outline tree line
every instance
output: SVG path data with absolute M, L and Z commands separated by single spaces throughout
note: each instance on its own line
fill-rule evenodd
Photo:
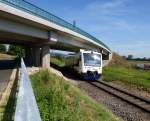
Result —
M 124 59 L 129 60 L 144 61 L 150 61 L 150 58 L 142 57 L 143 58 L 138 57 L 136 58 L 131 54 L 127 56 L 122 56 Z
M 22 46 L 14 45 L 9 45 L 8 51 L 5 45 L 4 44 L 0 44 L 0 53 L 10 54 L 11 55 L 15 55 L 17 57 L 24 57 L 25 55 L 25 50 Z

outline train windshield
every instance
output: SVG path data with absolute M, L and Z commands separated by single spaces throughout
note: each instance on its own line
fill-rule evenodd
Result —
M 87 66 L 101 66 L 101 55 L 93 53 L 94 54 L 89 53 L 85 53 L 83 54 L 84 58 L 84 65 Z

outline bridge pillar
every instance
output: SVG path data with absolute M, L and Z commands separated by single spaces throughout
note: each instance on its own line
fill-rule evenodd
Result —
M 32 59 L 33 61 L 33 66 L 38 67 L 41 65 L 40 59 L 42 58 L 40 58 L 41 52 L 41 51 L 40 47 L 34 47 L 33 49 L 32 47 L 33 55 Z
M 33 65 L 33 53 L 32 48 L 28 47 L 26 47 L 25 52 L 25 62 L 26 66 L 30 66 Z
M 43 68 L 48 68 L 49 70 L 50 66 L 50 52 L 49 54 L 50 47 L 47 45 L 46 45 L 42 47 L 41 52 L 42 50 L 41 57 L 42 64 L 41 64 Z
M 34 47 L 30 48 L 32 47 L 27 47 L 26 50 L 25 62 L 27 66 L 33 66 L 38 67 L 42 66 L 44 68 L 48 68 L 49 70 L 50 66 L 50 55 L 49 50 L 50 50 L 49 46 L 45 45 L 47 46 L 42 46 L 42 48 L 38 47 Z
M 32 47 L 27 47 L 25 50 L 25 55 L 26 53 L 25 58 L 25 64 L 28 66 L 33 66 L 38 67 L 42 64 L 41 63 L 40 59 L 41 51 L 39 47 L 34 47 L 30 48 Z

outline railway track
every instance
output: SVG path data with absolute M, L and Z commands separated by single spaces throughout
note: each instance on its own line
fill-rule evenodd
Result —
M 150 113 L 150 100 L 144 98 L 134 94 L 121 89 L 117 87 L 115 87 L 103 81 L 98 81 L 94 82 L 87 82 L 89 83 L 97 88 L 102 90 L 124 101 L 125 101 L 130 104 L 135 106 L 136 107 L 137 107 L 149 113 Z

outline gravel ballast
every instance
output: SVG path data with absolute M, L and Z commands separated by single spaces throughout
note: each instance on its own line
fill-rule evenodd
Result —
M 110 94 L 107 93 L 93 86 L 86 82 L 82 81 L 80 81 L 78 85 L 79 85 L 79 88 L 87 93 L 87 94 L 98 102 L 102 104 L 112 111 L 114 114 L 120 117 L 125 121 L 150 121 L 150 114 L 145 112 L 144 111 L 133 106 L 123 101 L 122 100 L 115 97 Z

